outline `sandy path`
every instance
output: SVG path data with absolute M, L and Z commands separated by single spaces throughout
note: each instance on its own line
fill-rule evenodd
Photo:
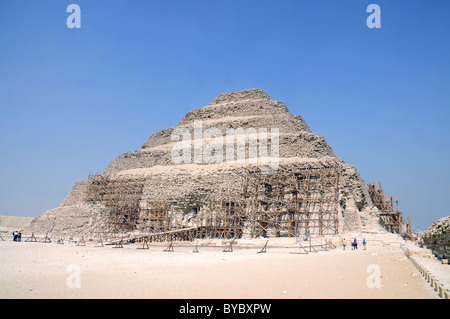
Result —
M 265 254 L 257 254 L 258 249 L 236 249 L 230 253 L 225 253 L 219 248 L 200 248 L 200 254 L 192 253 L 192 248 L 175 247 L 175 252 L 163 252 L 163 246 L 151 246 L 149 250 L 139 250 L 133 245 L 122 248 L 83 246 L 23 242 L 19 243 L 1 241 L 0 246 L 0 298 L 225 298 L 409 298 L 439 298 L 435 291 L 429 286 L 399 248 L 385 247 L 370 247 L 366 250 L 350 251 L 337 250 L 306 255 L 290 254 L 295 248 L 269 248 Z M 366 281 L 373 273 L 367 271 L 369 265 L 377 265 L 381 271 L 380 288 L 369 288 Z M 79 269 L 80 288 L 68 288 L 75 273 L 67 271 Z

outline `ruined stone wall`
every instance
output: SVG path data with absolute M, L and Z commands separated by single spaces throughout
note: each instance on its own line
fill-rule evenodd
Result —
M 450 216 L 447 216 L 433 223 L 422 235 L 419 239 L 419 246 L 425 246 L 429 249 L 438 257 L 444 259 L 450 259 Z

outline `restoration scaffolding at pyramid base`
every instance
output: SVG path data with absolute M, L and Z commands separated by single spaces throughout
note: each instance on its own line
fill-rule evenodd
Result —
M 198 203 L 187 212 L 180 212 L 171 200 L 142 200 L 142 193 L 145 181 L 143 177 L 110 179 L 99 175 L 90 176 L 88 186 L 85 192 L 85 202 L 94 205 L 103 205 L 109 210 L 91 231 L 76 235 L 85 238 L 101 238 L 104 242 L 131 241 L 167 241 L 178 240 L 248 238 L 271 237 L 293 237 L 306 238 L 311 235 L 335 235 L 339 233 L 339 221 L 341 217 L 339 176 L 341 171 L 337 161 L 321 161 L 309 163 L 295 163 L 280 166 L 276 172 L 261 174 L 261 167 L 247 167 L 242 170 L 242 188 L 239 195 L 235 195 L 223 193 L 218 196 L 213 195 Z
M 379 212 L 380 223 L 385 227 L 388 232 L 393 233 L 400 234 L 408 239 L 412 239 L 413 234 L 412 233 L 411 223 L 408 216 L 405 222 L 402 212 L 399 210 L 398 199 L 396 196 L 395 204 L 396 208 L 394 208 L 394 202 L 392 196 L 386 196 L 382 188 L 381 184 L 372 184 L 368 183 L 368 191 L 372 201 L 373 205 L 378 208 Z

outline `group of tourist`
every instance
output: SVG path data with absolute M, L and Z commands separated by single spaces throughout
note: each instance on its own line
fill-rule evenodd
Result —
M 21 232 L 19 231 L 14 231 L 13 234 L 13 241 L 20 242 L 21 242 Z
M 353 238 L 351 241 L 352 246 L 352 250 L 357 250 L 358 248 L 358 243 L 357 238 Z M 343 250 L 347 249 L 346 248 L 347 242 L 345 238 L 344 237 L 342 242 L 343 246 Z M 366 247 L 367 242 L 365 238 L 364 238 L 362 242 L 365 251 Z

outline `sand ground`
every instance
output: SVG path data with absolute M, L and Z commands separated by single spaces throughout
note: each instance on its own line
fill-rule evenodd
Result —
M 138 244 L 126 245 L 122 248 L 104 247 L 94 247 L 94 242 L 83 246 L 68 244 L 0 241 L 0 298 L 172 298 L 214 298 L 253 299 L 268 298 L 272 299 L 303 298 L 402 298 L 439 299 L 438 295 L 425 281 L 399 247 L 369 247 L 355 251 L 338 249 L 309 254 L 291 254 L 300 250 L 293 248 L 268 248 L 266 253 L 258 254 L 258 248 L 235 248 L 233 252 L 222 252 L 222 247 L 200 247 L 200 253 L 192 253 L 192 247 L 174 245 L 175 252 L 163 252 L 164 246 L 151 245 L 149 250 L 136 249 Z M 380 286 L 376 287 L 377 269 L 380 275 L 379 280 Z

